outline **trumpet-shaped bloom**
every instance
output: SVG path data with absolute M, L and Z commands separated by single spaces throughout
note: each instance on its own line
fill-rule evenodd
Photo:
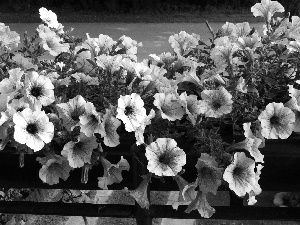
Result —
M 104 169 L 104 173 L 103 177 L 98 177 L 98 187 L 102 189 L 107 190 L 108 189 L 107 185 L 110 185 L 114 183 L 119 183 L 123 180 L 122 173 L 123 170 L 129 171 L 130 167 L 128 161 L 121 156 L 121 160 L 116 164 L 111 164 L 106 158 L 102 157 L 100 159 L 102 165 Z
M 85 114 L 84 114 L 79 117 L 80 123 L 80 127 L 81 127 L 80 131 L 86 135 L 88 137 L 89 137 L 95 134 L 93 133 L 98 133 L 102 135 L 104 135 L 104 126 L 102 122 L 102 113 L 97 112 L 95 107 L 94 107 L 93 103 L 89 102 L 88 101 L 85 105 Z
M 295 116 L 294 128 L 293 131 L 296 132 L 300 132 L 300 98 L 296 99 L 296 97 L 292 96 L 291 95 L 291 99 L 287 102 L 284 105 L 284 106 L 289 108 L 294 112 Z
M 111 147 L 115 147 L 120 144 L 119 140 L 119 136 L 116 130 L 121 124 L 121 123 L 118 119 L 113 116 L 111 110 L 106 109 L 106 113 L 103 117 L 104 135 L 103 133 L 104 139 L 104 144 L 107 146 Z
M 10 28 L 4 24 L 2 23 L 0 23 L 0 50 L 5 49 L 11 50 L 12 48 L 16 48 L 20 42 L 20 38 L 19 34 L 14 31 L 10 31 Z
M 78 168 L 83 167 L 85 163 L 90 163 L 93 150 L 94 149 L 98 147 L 95 136 L 88 137 L 82 133 L 81 133 L 79 137 L 78 136 L 78 141 L 76 142 L 71 141 L 65 144 L 63 150 L 61 151 L 61 155 L 67 158 L 69 162 L 69 165 L 73 168 Z
M 8 71 L 9 73 L 9 78 L 4 78 L 0 83 L 0 93 L 4 94 L 8 94 L 13 98 L 16 93 L 23 87 L 23 82 L 21 82 L 22 77 L 24 73 L 20 68 L 15 68 L 17 69 L 12 69 Z
M 255 178 L 255 182 L 254 186 L 253 186 L 251 191 L 249 193 L 248 205 L 253 205 L 258 201 L 255 198 L 255 196 L 259 195 L 262 191 L 262 190 L 259 184 L 258 185 L 259 178 L 260 180 L 261 170 L 264 166 L 263 166 L 260 164 L 259 163 L 256 167 Z
M 185 110 L 188 116 L 188 118 L 193 125 L 195 126 L 198 115 L 203 114 L 204 114 L 205 111 L 204 110 L 201 106 L 201 100 L 197 100 L 197 96 L 195 95 L 190 95 L 188 96 L 185 92 L 180 95 L 180 99 L 184 102 Z
M 178 200 L 172 204 L 172 208 L 177 210 L 179 205 L 182 205 L 186 203 L 189 203 L 195 199 L 197 194 L 195 190 L 196 186 L 197 185 L 191 184 L 189 184 L 182 176 L 178 175 L 172 178 L 175 180 L 179 188 L 179 191 Z
M 198 45 L 198 41 L 200 40 L 200 36 L 195 34 L 190 35 L 184 31 L 182 31 L 178 34 L 175 34 L 169 37 L 169 42 L 174 50 L 178 55 L 184 55 L 188 53 L 194 48 Z
M 262 128 L 262 134 L 265 138 L 270 139 L 278 139 L 278 137 L 282 139 L 285 139 L 289 137 L 294 129 L 295 115 L 295 114 L 290 108 L 286 107 L 284 107 L 283 103 L 278 103 L 272 102 L 274 103 L 269 103 L 264 111 L 262 111 L 258 118 L 260 120 Z
M 264 18 L 266 22 L 270 22 L 272 16 L 277 12 L 284 12 L 284 7 L 277 1 L 266 0 L 262 0 L 261 3 L 257 3 L 253 6 L 251 7 L 251 11 L 255 17 L 259 16 L 264 17 Z
M 73 130 L 75 126 L 79 125 L 80 120 L 80 116 L 84 114 L 85 112 L 85 108 L 86 102 L 82 96 L 81 95 L 77 95 L 75 98 L 71 99 L 70 99 L 68 103 L 64 103 L 56 104 L 56 108 L 59 113 L 60 118 L 64 119 L 63 120 L 63 124 L 66 128 L 69 131 Z
M 54 127 L 53 123 L 49 122 L 49 118 L 44 111 L 33 111 L 29 108 L 26 108 L 20 112 L 16 112 L 13 117 L 13 121 L 15 124 L 14 128 L 15 130 L 14 135 L 14 139 L 21 144 L 25 144 L 29 147 L 35 151 L 39 151 L 44 147 L 45 143 L 50 143 L 54 135 Z
M 160 111 L 163 119 L 167 119 L 170 121 L 175 121 L 176 119 L 180 120 L 183 116 L 185 114 L 185 110 L 182 102 L 183 101 L 174 94 L 172 93 L 164 94 L 166 93 L 156 93 L 154 96 L 155 99 L 153 103 Z
M 287 37 L 290 38 L 294 38 L 296 40 L 300 40 L 300 17 L 296 16 L 292 16 L 292 21 L 291 26 L 287 31 Z
M 69 50 L 69 44 L 67 43 L 61 43 L 62 41 L 63 40 L 59 37 L 57 35 L 54 31 L 50 30 L 51 29 L 47 27 L 42 24 L 42 25 L 39 26 L 37 30 L 41 39 L 41 44 L 44 49 L 48 51 L 52 56 L 56 56 L 63 52 L 68 52 Z
M 142 177 L 143 179 L 139 186 L 134 190 L 128 190 L 128 188 L 126 187 L 124 188 L 124 192 L 127 193 L 134 198 L 136 202 L 140 205 L 141 208 L 149 209 L 150 204 L 147 195 L 147 191 L 149 183 L 151 179 L 151 175 L 150 173 L 146 175 L 143 175 Z
M 117 114 L 116 118 L 122 120 L 125 125 L 125 127 L 126 131 L 131 132 L 136 130 L 143 122 L 146 117 L 146 110 L 144 107 L 144 103 L 140 96 L 136 93 L 132 93 L 131 95 L 122 96 L 118 99 L 118 103 Z
M 39 9 L 40 18 L 48 25 L 48 27 L 57 29 L 59 26 L 59 24 L 57 20 L 57 15 L 53 12 L 51 10 L 47 10 L 47 9 L 43 7 Z
M 204 90 L 201 92 L 201 96 L 203 100 L 203 102 L 201 102 L 201 107 L 206 107 L 205 116 L 207 117 L 211 117 L 218 118 L 225 114 L 229 114 L 232 110 L 232 106 L 233 102 L 232 99 L 232 95 L 222 86 L 217 90 Z
M 25 94 L 26 92 L 25 98 L 26 100 L 29 104 L 32 109 L 37 110 L 41 109 L 42 106 L 47 106 L 49 105 L 55 101 L 54 90 L 53 92 L 54 87 L 51 81 L 47 76 L 41 75 L 34 71 L 29 71 L 31 72 L 28 72 L 25 78 Z
M 105 55 L 101 55 L 96 57 L 97 58 L 96 62 L 98 66 L 104 70 L 109 74 L 110 74 L 112 77 L 114 73 L 119 71 L 120 69 L 122 57 L 119 55 L 111 56 Z
M 204 218 L 209 218 L 215 213 L 215 209 L 209 205 L 209 204 L 207 200 L 207 193 L 200 191 L 198 191 L 195 199 L 190 203 L 188 207 L 185 211 L 187 213 L 189 213 L 193 210 L 198 210 L 199 214 Z
M 197 179 L 195 183 L 199 186 L 199 190 L 206 193 L 212 192 L 215 195 L 217 192 L 218 187 L 221 185 L 221 181 L 223 172 L 223 168 L 218 168 L 218 165 L 214 157 L 210 156 L 210 155 L 205 153 L 201 153 L 201 156 L 198 160 L 196 166 L 198 173 Z
M 224 173 L 223 175 L 223 179 L 229 183 L 229 188 L 234 191 L 237 195 L 241 197 L 250 192 L 255 184 L 255 172 L 254 174 L 255 161 L 247 157 L 246 157 L 245 153 L 241 152 L 236 152 L 234 155 L 234 161 L 226 168 Z
M 215 64 L 218 68 L 224 65 L 228 65 L 232 63 L 233 53 L 238 49 L 237 46 L 230 41 L 228 36 L 224 36 L 226 37 L 221 37 L 216 39 L 215 42 L 215 47 L 211 50 L 210 55 L 213 60 Z
M 41 158 L 39 157 L 36 159 L 42 164 L 42 168 L 39 171 L 39 176 L 42 181 L 50 185 L 57 184 L 59 183 L 59 178 L 63 179 L 65 182 L 68 178 L 70 172 L 72 168 L 70 167 L 68 162 L 67 159 L 61 156 L 57 155 L 54 156 L 50 158 L 48 157 Z
M 146 152 L 145 154 L 148 160 L 148 164 L 147 168 L 150 172 L 155 174 L 158 176 L 173 176 L 177 175 L 177 173 L 181 171 L 182 167 L 186 164 L 186 155 L 184 151 L 178 147 L 176 141 L 170 138 L 159 138 L 146 147 Z

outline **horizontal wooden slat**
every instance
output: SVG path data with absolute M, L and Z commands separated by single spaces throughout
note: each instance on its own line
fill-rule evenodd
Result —
M 120 205 L 98 205 L 83 203 L 74 203 L 70 204 L 60 203 L 44 203 L 22 202 L 0 202 L 0 212 L 2 213 L 48 215 L 80 216 L 97 217 L 135 217 L 135 206 L 127 205 L 126 206 Z M 215 206 L 216 213 L 210 219 L 216 219 L 247 220 L 300 220 L 300 208 L 288 208 L 275 207 L 271 208 L 267 207 L 257 207 Z M 188 219 L 200 219 L 202 218 L 199 213 L 195 210 L 188 214 L 184 212 L 188 206 L 179 206 L 178 210 L 174 210 L 170 205 L 150 205 L 150 211 L 152 218 L 165 218 Z

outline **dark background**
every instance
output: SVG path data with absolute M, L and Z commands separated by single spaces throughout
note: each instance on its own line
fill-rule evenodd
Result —
M 192 12 L 211 11 L 211 9 L 234 10 L 249 9 L 256 3 L 260 3 L 262 0 L 1 0 L 0 7 L 0 12 L 34 12 L 42 6 L 59 13 L 84 11 L 89 12 L 108 12 L 118 14 L 132 14 L 148 12 L 156 13 L 171 12 Z M 300 0 L 278 0 L 285 8 L 288 11 L 293 15 L 300 15 Z

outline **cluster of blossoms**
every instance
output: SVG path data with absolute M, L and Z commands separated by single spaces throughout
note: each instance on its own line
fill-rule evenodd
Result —
M 91 38 L 88 33 L 86 41 L 70 35 L 72 30 L 64 31 L 62 24 L 58 23 L 55 13 L 44 8 L 39 9 L 43 23 L 37 28 L 35 37 L 29 38 L 26 34 L 23 41 L 24 47 L 13 53 L 12 48 L 17 47 L 20 42 L 20 36 L 3 24 L 0 24 L 0 73 L 1 77 L 0 88 L 0 151 L 12 146 L 21 155 L 36 152 L 43 153 L 44 157 L 37 158 L 42 167 L 39 172 L 40 180 L 51 185 L 59 183 L 59 178 L 67 180 L 72 169 L 80 168 L 84 171 L 82 181 L 87 183 L 87 171 L 100 162 L 105 170 L 103 176 L 98 178 L 98 187 L 107 190 L 109 185 L 122 182 L 122 170 L 130 171 L 130 164 L 123 156 L 116 165 L 107 160 L 103 148 L 118 146 L 124 135 L 129 132 L 134 135 L 134 146 L 145 151 L 145 157 L 148 161 L 147 168 L 149 172 L 136 190 L 123 189 L 128 193 L 144 208 L 149 207 L 146 191 L 151 178 L 173 177 L 180 189 L 178 201 L 173 207 L 183 204 L 189 204 L 186 211 L 198 210 L 202 217 L 210 218 L 216 210 L 209 205 L 206 196 L 210 193 L 215 194 L 223 180 L 240 197 L 249 195 L 248 205 L 256 204 L 255 196 L 261 193 L 259 181 L 265 158 L 259 149 L 265 147 L 265 139 L 286 139 L 294 132 L 300 132 L 300 90 L 299 86 L 300 18 L 293 15 L 291 23 L 287 17 L 273 19 L 274 13 L 285 11 L 277 1 L 263 0 L 250 8 L 255 16 L 263 16 L 265 21 L 263 37 L 247 22 L 234 24 L 228 22 L 215 34 L 207 23 L 212 36 L 211 43 L 206 43 L 196 34 L 190 35 L 183 31 L 168 38 L 175 53 L 164 53 L 160 55 L 150 55 L 151 59 L 138 62 L 136 57 L 137 49 L 141 44 L 124 35 L 115 41 L 108 36 L 101 34 L 96 38 Z M 197 179 L 190 183 L 183 178 L 184 171 L 183 167 L 187 164 L 187 155 L 195 154 L 197 158 Z M 225 142 L 222 138 L 223 131 L 242 135 L 245 139 L 240 142 L 231 141 Z M 194 144 L 191 150 L 182 149 L 176 143 L 182 139 Z M 53 59 L 43 61 L 38 58 L 48 52 Z

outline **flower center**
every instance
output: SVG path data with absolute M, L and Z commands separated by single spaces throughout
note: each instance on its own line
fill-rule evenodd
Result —
M 26 128 L 26 131 L 31 134 L 36 134 L 38 130 L 37 126 L 35 125 L 37 124 L 28 124 Z
M 272 116 L 270 119 L 270 123 L 273 125 L 275 125 L 279 124 L 279 117 L 277 116 Z
M 159 162 L 163 164 L 167 165 L 171 162 L 171 158 L 168 153 L 164 153 L 160 155 L 158 159 Z
M 213 109 L 217 110 L 218 109 L 222 106 L 220 102 L 218 101 L 214 101 L 212 104 Z
M 83 143 L 81 142 L 77 142 L 74 146 L 73 151 L 76 152 L 80 152 L 83 146 Z
M 71 112 L 71 118 L 75 121 L 79 121 L 79 115 L 80 117 L 83 113 L 83 110 L 79 109 L 80 108 L 75 108 L 75 110 Z
M 26 108 L 24 106 L 23 106 L 19 108 L 15 111 L 20 112 L 22 111 Z
M 133 114 L 134 111 L 132 107 L 130 106 L 126 106 L 124 113 L 127 117 L 128 116 L 132 114 Z
M 235 167 L 233 171 L 233 176 L 240 177 L 243 173 L 243 169 L 239 167 Z
M 40 86 L 36 86 L 34 87 L 30 90 L 30 94 L 35 97 L 37 98 L 38 97 L 42 95 L 42 88 Z

